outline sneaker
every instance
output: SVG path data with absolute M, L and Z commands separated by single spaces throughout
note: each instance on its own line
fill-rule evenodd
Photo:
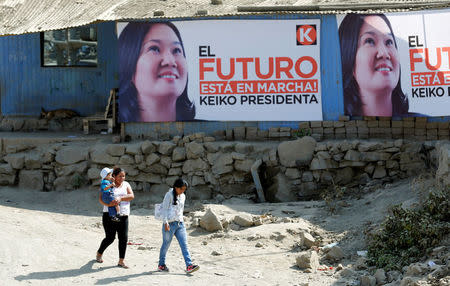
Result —
M 169 272 L 169 268 L 165 265 L 159 265 L 158 267 L 158 271 L 167 272 Z
M 199 270 L 200 267 L 197 265 L 190 265 L 186 268 L 186 272 L 189 273 L 191 273 L 196 271 Z
M 120 218 L 116 216 L 112 217 L 111 216 L 111 220 L 114 222 L 120 222 Z

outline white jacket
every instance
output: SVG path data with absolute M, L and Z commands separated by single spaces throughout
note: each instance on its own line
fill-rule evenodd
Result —
M 180 196 L 179 194 L 176 198 L 177 200 L 177 205 L 173 205 L 173 190 L 172 188 L 165 194 L 164 199 L 161 205 L 161 215 L 163 222 L 163 223 L 167 223 L 175 221 L 183 222 L 183 214 L 185 202 L 185 195 L 183 192 Z

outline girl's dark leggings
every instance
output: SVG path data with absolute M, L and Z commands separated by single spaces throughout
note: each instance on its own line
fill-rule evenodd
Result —
M 98 250 L 98 253 L 102 254 L 109 245 L 114 242 L 116 231 L 119 241 L 118 245 L 119 251 L 119 258 L 124 260 L 125 256 L 128 238 L 128 216 L 120 216 L 120 222 L 116 222 L 112 221 L 110 217 L 108 212 L 103 212 L 102 220 L 103 226 L 105 233 L 105 237 L 102 241 Z

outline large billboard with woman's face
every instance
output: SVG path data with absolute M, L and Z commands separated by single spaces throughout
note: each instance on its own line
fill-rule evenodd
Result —
M 308 20 L 206 20 L 163 22 L 141 22 L 117 23 L 117 29 L 119 40 L 119 122 L 151 122 L 208 120 L 231 121 L 293 121 L 322 120 L 322 108 L 320 79 L 320 20 L 310 19 Z
M 450 10 L 439 11 L 386 14 L 350 14 L 337 16 L 341 54 L 344 95 L 344 113 L 353 116 L 445 116 L 450 115 Z

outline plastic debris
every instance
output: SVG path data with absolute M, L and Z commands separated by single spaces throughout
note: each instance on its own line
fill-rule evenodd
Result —
M 127 245 L 142 245 L 142 243 L 128 242 Z
M 357 251 L 357 255 L 364 257 L 366 257 L 368 252 L 369 251 L 363 250 L 365 251 Z
M 319 268 L 316 270 L 322 271 L 333 270 L 333 267 L 321 267 L 323 268 Z
M 322 249 L 326 249 L 331 248 L 339 244 L 337 243 L 339 242 L 333 242 L 335 243 L 331 243 L 326 245 L 322 247 Z

